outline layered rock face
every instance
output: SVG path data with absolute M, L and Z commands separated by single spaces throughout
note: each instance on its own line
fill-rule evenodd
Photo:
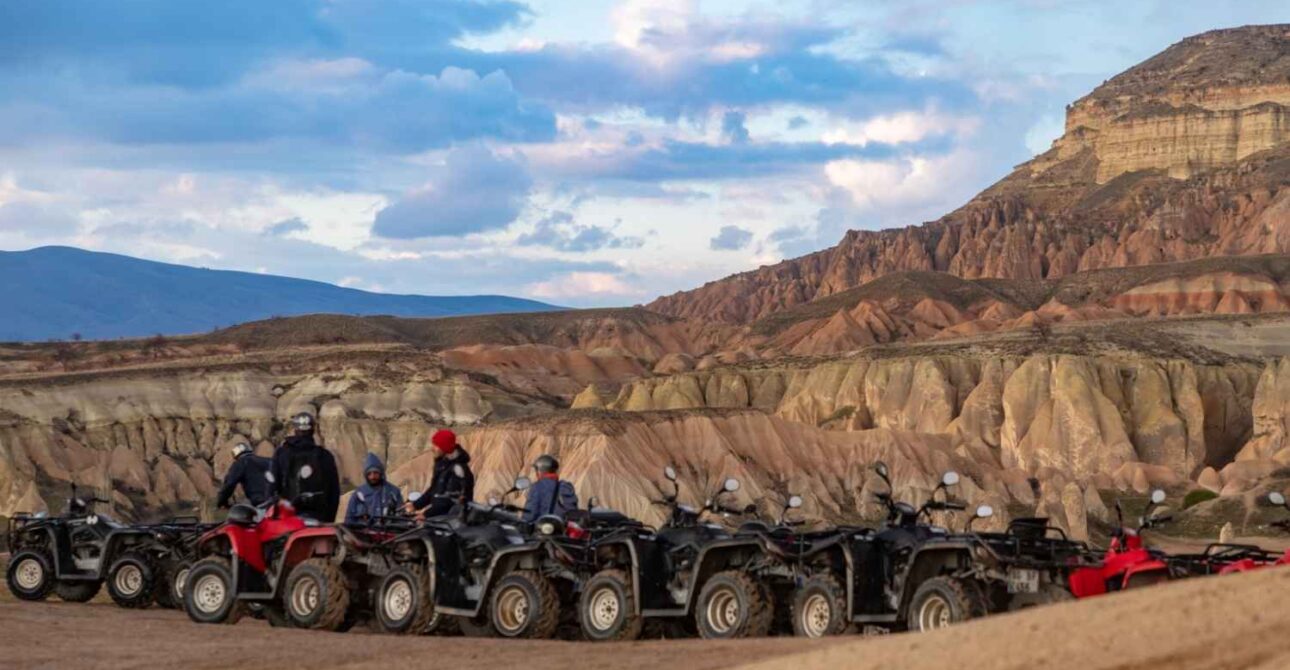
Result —
M 438 369 L 392 378 L 369 369 L 348 369 L 325 374 L 277 374 L 262 372 L 186 373 L 93 379 L 80 383 L 7 386 L 0 391 L 0 515 L 43 507 L 65 497 L 72 483 L 111 495 L 118 513 L 127 516 L 210 503 L 230 459 L 229 449 L 236 440 L 248 440 L 266 454 L 284 436 L 286 420 L 299 410 L 316 413 L 323 443 L 335 452 L 345 481 L 360 482 L 363 456 L 370 450 L 397 466 L 426 450 L 430 433 L 443 425 L 475 424 L 488 417 L 506 418 L 551 408 L 463 378 L 446 376 Z
M 1187 38 L 1162 53 L 1113 78 L 1068 108 L 1065 135 L 1055 143 L 1060 158 L 1072 157 L 1089 148 L 1098 156 L 1097 182 L 1104 183 L 1123 173 L 1149 169 L 1160 170 L 1180 179 L 1214 167 L 1227 165 L 1290 140 L 1290 25 L 1214 31 Z
M 1197 477 L 1208 466 L 1223 476 L 1253 432 L 1260 437 L 1248 447 L 1269 460 L 1284 448 L 1283 363 L 1206 365 L 1184 360 L 1156 360 L 1143 357 L 1044 355 L 1018 357 L 942 355 L 877 359 L 858 357 L 799 367 L 727 368 L 638 381 L 625 387 L 608 407 L 628 411 L 675 410 L 690 408 L 755 408 L 799 424 L 852 431 L 887 429 L 941 437 L 980 462 L 1047 478 L 1056 477 L 1102 488 L 1140 488 L 1144 483 L 1175 484 Z M 1238 466 L 1231 478 L 1250 479 Z
M 1229 255 L 1290 252 L 1290 140 L 1286 111 L 1290 100 L 1290 30 L 1285 26 L 1265 26 L 1210 33 L 1186 40 L 1100 87 L 1070 107 L 1066 133 L 1051 150 L 1027 163 L 956 211 L 931 224 L 887 231 L 851 231 L 833 248 L 738 275 L 653 301 L 648 307 L 664 314 L 747 323 L 783 309 L 841 292 L 894 272 L 932 270 L 970 278 L 1042 279 L 1065 276 L 1078 271 Z

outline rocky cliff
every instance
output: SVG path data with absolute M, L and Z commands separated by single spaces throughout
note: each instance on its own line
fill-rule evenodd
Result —
M 1061 277 L 1078 271 L 1210 257 L 1290 251 L 1290 153 L 1286 105 L 1290 103 L 1290 26 L 1265 26 L 1209 33 L 1188 39 L 1103 85 L 1068 108 L 1067 131 L 1049 151 L 1017 167 L 1015 171 L 959 209 L 932 223 L 887 231 L 850 231 L 836 247 L 657 299 L 648 307 L 666 314 L 747 323 L 783 309 L 844 291 L 891 273 L 911 270 L 947 272 L 965 278 L 1039 279 Z

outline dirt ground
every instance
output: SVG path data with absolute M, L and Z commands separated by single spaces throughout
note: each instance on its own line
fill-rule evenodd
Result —
M 394 637 L 359 633 L 333 634 L 275 629 L 255 620 L 228 627 L 192 625 L 182 613 L 162 610 L 126 611 L 100 599 L 88 605 L 15 602 L 6 591 L 0 597 L 0 668 L 224 668 L 237 666 L 291 669 L 347 668 L 460 667 L 522 667 L 526 670 L 598 668 L 633 669 L 788 668 L 803 670 L 953 668 L 957 669 L 1187 670 L 1290 669 L 1290 605 L 1290 568 L 1239 576 L 1201 579 L 978 621 L 933 634 L 842 638 L 814 641 L 781 638 L 730 642 L 688 640 L 606 644 L 508 641 L 425 637 Z

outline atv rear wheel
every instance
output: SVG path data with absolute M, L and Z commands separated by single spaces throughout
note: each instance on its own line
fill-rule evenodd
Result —
M 382 632 L 397 634 L 420 634 L 427 631 L 435 614 L 430 581 L 419 564 L 397 567 L 385 576 L 378 586 L 374 608 L 376 622 Z
M 310 558 L 292 568 L 283 591 L 283 606 L 288 617 L 297 628 L 337 631 L 344 622 L 350 602 L 350 595 L 343 575 L 338 564 L 329 558 Z
M 185 560 L 167 560 L 162 562 L 160 569 L 160 576 L 155 589 L 155 599 L 158 606 L 169 609 L 183 608 L 183 600 L 184 584 L 188 574 L 192 567 L 192 562 Z
M 766 587 L 742 571 L 731 570 L 715 574 L 704 584 L 695 607 L 695 622 L 700 636 L 705 639 L 728 639 L 766 636 L 770 630 L 773 620 L 772 598 Z
M 59 580 L 54 587 L 54 593 L 65 602 L 84 603 L 93 599 L 100 591 L 103 582 L 97 581 L 81 581 Z
M 792 625 L 794 636 L 813 638 L 845 634 L 850 627 L 847 614 L 847 600 L 845 591 L 837 579 L 830 575 L 816 575 L 808 579 L 794 594 L 792 606 Z
M 16 553 L 10 559 L 6 573 L 6 582 L 11 593 L 20 600 L 33 601 L 45 600 L 54 588 L 55 582 L 52 558 L 48 551 L 42 548 L 22 550 Z
M 554 636 L 559 625 L 560 607 L 558 595 L 551 582 L 534 571 L 517 571 L 502 577 L 494 588 L 490 604 L 490 617 L 492 626 L 498 636 L 511 638 L 548 639 Z
M 986 615 L 987 609 L 981 590 L 963 580 L 944 576 L 927 579 L 917 589 L 910 603 L 907 616 L 910 629 L 914 631 L 923 632 L 942 628 L 971 619 Z
M 584 586 L 578 608 L 579 619 L 582 632 L 586 639 L 592 641 L 619 641 L 634 640 L 640 637 L 644 620 L 636 610 L 633 586 L 626 572 L 613 569 L 602 571 L 593 576 Z
M 235 624 L 245 614 L 245 607 L 237 598 L 233 585 L 234 581 L 231 567 L 228 561 L 220 557 L 213 556 L 201 560 L 193 564 L 187 575 L 183 590 L 183 606 L 190 619 L 196 623 L 217 624 Z
M 109 596 L 119 606 L 125 608 L 146 608 L 152 605 L 159 576 L 157 566 L 153 557 L 143 552 L 130 552 L 125 554 L 111 565 L 107 574 L 107 585 Z

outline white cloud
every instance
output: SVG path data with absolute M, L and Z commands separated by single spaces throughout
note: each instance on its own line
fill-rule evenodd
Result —
M 960 150 L 947 155 L 934 157 L 909 156 L 888 161 L 842 160 L 829 162 L 824 169 L 829 182 L 847 192 L 856 206 L 860 210 L 888 207 L 898 207 L 941 201 L 949 185 L 953 185 L 975 169 L 975 162 L 970 151 Z
M 616 275 L 602 272 L 570 272 L 547 281 L 533 283 L 526 287 L 525 293 L 536 298 L 557 299 L 614 296 L 628 297 L 645 295 L 645 292 L 628 284 Z
M 874 142 L 889 144 L 899 144 L 916 142 L 933 136 L 949 136 L 962 137 L 972 135 L 980 125 L 980 120 L 972 116 L 959 116 L 942 113 L 934 109 L 920 111 L 904 111 L 875 117 L 858 122 L 834 121 L 820 138 L 823 142 L 833 144 L 840 143 L 864 145 Z

